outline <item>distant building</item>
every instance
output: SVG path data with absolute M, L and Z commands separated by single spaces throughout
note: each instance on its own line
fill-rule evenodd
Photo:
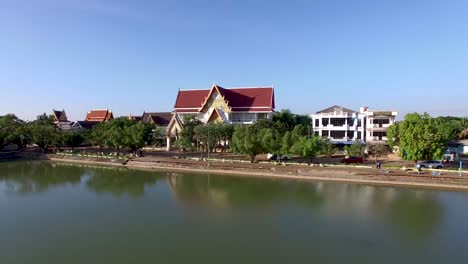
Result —
M 275 111 L 275 100 L 273 87 L 254 87 L 226 88 L 213 84 L 210 89 L 183 90 L 179 90 L 174 107 L 174 114 L 168 126 L 167 135 L 167 148 L 170 149 L 170 138 L 176 138 L 182 127 L 182 121 L 185 116 L 195 116 L 205 124 L 214 122 L 232 124 L 251 124 L 258 120 L 265 119 L 271 119 Z
M 78 130 L 84 130 L 91 129 L 98 124 L 102 122 L 96 121 L 76 121 L 78 122 L 74 122 L 71 129 Z
M 150 123 L 154 124 L 158 127 L 167 127 L 169 124 L 172 118 L 173 114 L 170 112 L 144 112 L 141 118 L 141 121 L 145 123 Z
M 213 84 L 212 89 L 190 90 L 179 90 L 173 111 L 182 119 L 186 115 L 196 115 L 198 119 L 205 123 L 214 122 L 218 122 L 242 124 L 250 124 L 261 119 L 271 119 L 275 111 L 275 106 L 274 91 L 273 87 L 257 87 L 235 88 L 226 88 Z
M 398 112 L 391 111 L 369 110 L 368 107 L 362 107 L 359 112 L 340 106 L 336 105 L 317 112 L 311 115 L 313 122 L 313 129 L 315 135 L 329 138 L 334 144 L 351 144 L 356 141 L 371 142 L 378 142 L 383 143 L 387 140 L 386 133 L 387 128 L 394 123 Z
M 448 145 L 448 151 L 450 151 L 457 154 L 468 154 L 468 139 L 462 139 L 464 140 L 453 141 L 455 142 L 450 142 Z
M 111 120 L 114 118 L 113 115 L 112 111 L 111 111 L 108 109 L 92 109 L 92 110 L 88 112 L 86 116 L 85 121 L 100 122 Z
M 71 122 L 69 121 L 65 112 L 65 110 L 53 110 L 52 112 L 52 116 L 54 120 L 54 124 L 59 128 L 64 130 L 68 130 L 72 128 L 73 122 Z

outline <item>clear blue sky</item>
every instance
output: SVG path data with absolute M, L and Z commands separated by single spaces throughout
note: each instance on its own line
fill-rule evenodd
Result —
M 166 1 L 90 0 L 0 0 L 0 114 L 13 112 L 25 119 L 32 119 L 38 114 L 64 108 L 71 120 L 83 119 L 90 108 L 111 108 L 117 115 L 140 114 L 144 111 L 171 111 L 179 88 L 209 88 L 214 81 L 223 87 L 275 85 L 277 109 L 288 108 L 297 113 L 311 113 L 335 104 L 357 109 L 361 106 L 397 110 L 401 113 L 426 111 L 434 115 L 468 115 L 468 1 L 392 0 L 337 1 L 333 0 L 274 1 L 268 0 Z

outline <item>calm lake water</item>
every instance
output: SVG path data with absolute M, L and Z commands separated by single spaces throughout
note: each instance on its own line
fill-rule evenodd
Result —
M 10 264 L 21 263 L 48 264 L 61 263 L 297 263 L 468 263 L 468 193 L 407 188 L 381 187 L 350 184 L 266 179 L 157 172 L 147 172 L 110 168 L 96 168 L 40 162 L 2 162 L 0 166 L 0 263 Z

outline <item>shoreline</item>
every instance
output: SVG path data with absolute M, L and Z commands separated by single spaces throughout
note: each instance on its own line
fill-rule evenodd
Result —
M 198 164 L 186 161 L 171 161 L 159 160 L 147 161 L 131 160 L 127 163 L 123 165 L 122 160 L 111 160 L 107 161 L 99 160 L 86 160 L 75 157 L 71 158 L 55 157 L 51 155 L 47 155 L 44 159 L 50 162 L 67 163 L 89 165 L 110 166 L 120 168 L 125 168 L 134 170 L 157 171 L 172 171 L 192 173 L 200 173 L 219 174 L 228 176 L 247 177 L 300 180 L 317 181 L 342 182 L 347 183 L 402 187 L 419 187 L 446 190 L 468 191 L 468 179 L 465 177 L 460 178 L 452 177 L 444 177 L 440 178 L 430 177 L 393 175 L 389 176 L 368 174 L 370 169 L 366 172 L 362 170 L 351 168 L 342 169 L 330 167 L 324 168 L 312 168 L 307 172 L 297 170 L 296 173 L 278 171 L 260 166 L 263 170 L 259 171 L 249 170 L 248 167 L 237 164 L 236 168 L 223 169 L 222 164 L 210 163 L 212 167 L 208 167 L 206 163 L 200 162 Z M 271 168 L 282 167 L 274 164 Z M 289 169 L 295 169 L 292 165 Z

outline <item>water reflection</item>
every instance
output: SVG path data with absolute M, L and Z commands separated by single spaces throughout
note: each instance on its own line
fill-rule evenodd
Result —
M 173 174 L 167 178 L 168 184 L 178 200 L 184 203 L 204 203 L 207 205 L 211 205 L 223 207 L 233 206 L 254 207 L 271 207 L 288 202 L 292 201 L 303 206 L 312 207 L 319 207 L 323 202 L 323 197 L 319 194 L 316 186 L 311 184 L 302 184 L 295 182 L 280 180 L 268 180 L 257 178 L 225 177 L 201 175 L 184 176 L 182 175 Z
M 214 208 L 253 208 L 257 209 L 274 208 L 297 208 L 301 210 L 319 212 L 321 216 L 344 221 L 356 220 L 387 225 L 398 234 L 414 238 L 421 239 L 434 233 L 442 221 L 444 210 L 439 196 L 442 192 L 431 190 L 420 190 L 400 188 L 368 186 L 354 184 L 292 181 L 255 178 L 200 175 L 187 175 L 175 173 L 157 173 L 111 168 L 88 168 L 84 166 L 66 165 L 56 165 L 44 162 L 8 162 L 0 164 L 0 188 L 2 183 L 6 192 L 24 195 L 30 193 L 45 193 L 51 188 L 79 185 L 86 190 L 94 193 L 107 194 L 118 197 L 125 195 L 144 198 L 146 191 L 154 188 L 158 181 L 165 183 L 172 192 L 177 202 L 183 205 L 193 205 Z
M 163 180 L 163 176 L 156 175 L 148 172 L 131 170 L 113 169 L 95 169 L 86 182 L 87 187 L 94 192 L 99 193 L 110 193 L 114 196 L 128 195 L 132 197 L 142 197 L 145 192 L 145 188 L 155 185 L 158 180 Z
M 80 183 L 83 172 L 82 169 L 75 167 L 71 167 L 64 170 L 59 169 L 54 165 L 50 163 L 40 162 L 6 162 L 4 163 L 0 163 L 0 181 L 5 182 L 5 186 L 9 192 L 14 192 L 20 194 L 24 194 L 40 192 L 46 192 L 49 188 L 61 186 L 68 184 L 74 185 Z
M 303 182 L 283 180 L 268 180 L 257 178 L 225 177 L 200 175 L 186 176 L 177 173 L 167 177 L 168 184 L 180 203 L 190 205 L 197 204 L 203 206 L 224 208 L 231 207 L 256 207 L 260 208 L 275 207 L 284 207 L 284 205 L 319 210 L 330 218 L 346 221 L 353 219 L 370 223 L 385 223 L 399 234 L 414 238 L 421 239 L 434 233 L 442 221 L 443 213 L 443 207 L 438 198 L 440 192 L 431 190 L 418 190 L 401 188 L 370 186 L 343 183 Z

